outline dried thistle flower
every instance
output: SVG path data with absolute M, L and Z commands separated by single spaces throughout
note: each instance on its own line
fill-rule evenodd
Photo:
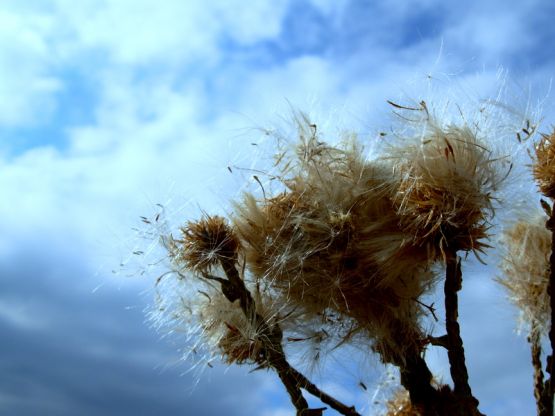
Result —
M 442 254 L 443 249 L 447 244 L 457 250 L 472 251 L 481 251 L 486 245 L 483 241 L 488 235 L 489 221 L 493 215 L 493 194 L 504 177 L 500 171 L 499 160 L 493 157 L 492 152 L 469 126 L 439 125 L 427 118 L 424 132 L 421 136 L 403 140 L 390 150 L 390 156 L 397 166 L 397 173 L 400 178 L 400 184 L 395 198 L 397 211 L 403 228 L 413 235 L 413 244 L 427 248 L 432 258 Z
M 233 231 L 225 219 L 219 216 L 205 216 L 201 220 L 193 222 L 189 222 L 181 229 L 182 235 L 182 240 L 174 240 L 170 250 L 170 255 L 175 262 L 180 264 L 189 269 L 199 272 L 207 272 L 222 260 L 236 260 L 239 243 Z
M 385 361 L 400 361 L 404 350 L 423 338 L 417 320 L 422 314 L 421 306 L 415 301 L 432 284 L 434 277 L 428 268 L 427 258 L 421 251 L 405 243 L 411 238 L 400 226 L 391 195 L 393 170 L 386 162 L 365 161 L 361 147 L 353 136 L 338 146 L 331 146 L 319 140 L 314 125 L 306 121 L 299 126 L 300 143 L 293 154 L 280 155 L 280 178 L 286 190 L 277 195 L 258 200 L 252 195 L 246 195 L 241 203 L 236 204 L 235 227 L 242 244 L 248 267 L 255 277 L 277 291 L 285 303 L 292 303 L 314 317 L 327 317 L 332 310 L 346 323 L 342 339 L 349 339 L 359 332 L 375 340 L 374 345 Z
M 539 142 L 535 147 L 535 154 L 536 158 L 533 167 L 533 175 L 537 182 L 541 192 L 546 196 L 551 198 L 555 198 L 555 131 L 548 135 L 543 133 Z
M 504 231 L 501 240 L 505 248 L 505 252 L 501 266 L 504 276 L 498 280 L 507 290 L 510 300 L 520 309 L 522 321 L 532 328 L 536 328 L 545 333 L 549 330 L 551 318 L 550 301 L 547 291 L 550 270 L 549 261 L 551 250 L 551 235 L 544 225 L 548 218 L 544 215 L 537 216 L 520 220 Z

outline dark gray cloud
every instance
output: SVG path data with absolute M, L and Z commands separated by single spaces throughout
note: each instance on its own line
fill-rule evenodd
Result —
M 202 381 L 192 390 L 197 377 L 193 373 L 182 375 L 191 363 L 178 362 L 178 346 L 163 340 L 145 325 L 142 308 L 125 308 L 143 301 L 133 290 L 115 290 L 102 289 L 93 293 L 90 289 L 90 271 L 83 267 L 83 260 L 67 254 L 73 252 L 72 248 L 50 246 L 45 251 L 46 243 L 32 247 L 15 247 L 9 260 L 2 257 L 0 287 L 0 331 L 2 338 L 0 346 L 0 411 L 4 414 L 25 416 L 40 415 L 58 416 L 69 415 L 233 415 L 257 414 L 255 409 L 261 405 L 259 397 L 251 392 L 267 377 L 263 374 L 246 376 L 242 371 L 230 371 L 223 375 L 221 367 L 207 370 Z

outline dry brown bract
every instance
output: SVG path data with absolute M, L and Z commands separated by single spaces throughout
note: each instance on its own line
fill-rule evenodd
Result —
M 555 198 L 555 131 L 549 135 L 543 134 L 541 139 L 535 148 L 536 161 L 533 165 L 533 173 L 541 191 L 546 197 Z

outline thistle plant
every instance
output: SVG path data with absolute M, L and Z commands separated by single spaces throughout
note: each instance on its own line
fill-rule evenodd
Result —
M 443 345 L 447 349 L 455 395 L 459 401 L 464 414 L 478 414 L 478 400 L 472 395 L 458 320 L 458 293 L 462 288 L 461 260 L 457 252 L 472 252 L 479 256 L 487 246 L 488 233 L 494 213 L 494 197 L 511 167 L 506 158 L 495 155 L 479 127 L 467 124 L 442 124 L 431 115 L 425 102 L 421 102 L 419 108 L 398 107 L 412 113 L 417 112 L 416 119 L 412 118 L 417 128 L 412 134 L 400 137 L 398 143 L 389 150 L 389 157 L 394 161 L 399 183 L 394 201 L 400 224 L 412 234 L 411 244 L 426 254 L 429 263 L 440 262 L 445 265 L 444 291 L 446 331 Z
M 164 300 L 167 292 L 162 290 L 157 320 L 179 320 L 185 313 L 193 317 L 200 339 L 228 364 L 250 365 L 276 371 L 299 415 L 322 414 L 323 409 L 309 409 L 303 391 L 313 395 L 343 415 L 358 415 L 355 409 L 329 396 L 291 365 L 287 357 L 288 343 L 295 343 L 298 350 L 307 344 L 317 349 L 319 357 L 351 342 L 376 353 L 383 363 L 396 365 L 404 391 L 393 401 L 406 404 L 390 407 L 387 414 L 456 415 L 479 415 L 478 402 L 470 388 L 458 320 L 458 291 L 462 288 L 461 253 L 485 251 L 494 210 L 494 195 L 509 170 L 509 164 L 491 150 L 479 127 L 465 123 L 441 123 L 433 118 L 424 102 L 419 109 L 405 109 L 420 114 L 415 128 L 387 143 L 385 151 L 368 157 L 355 134 L 346 134 L 335 146 L 324 141 L 317 127 L 303 114 L 296 115 L 297 139 L 294 145 L 278 151 L 275 157 L 275 171 L 267 174 L 273 186 L 266 189 L 258 176 L 254 177 L 263 192 L 248 192 L 234 202 L 228 218 L 207 215 L 182 227 L 180 237 L 166 236 L 163 241 L 171 260 L 173 273 L 159 280 L 160 285 L 172 280 L 175 288 L 187 281 L 187 291 L 172 290 L 173 301 Z M 436 338 L 425 328 L 424 321 L 429 315 L 436 319 L 434 307 L 422 301 L 442 278 L 437 265 L 445 266 L 444 290 L 446 334 Z M 423 356 L 427 347 L 440 346 L 447 350 L 454 388 L 436 383 Z
M 532 363 L 534 370 L 534 394 L 536 401 L 538 416 L 551 416 L 554 410 L 555 370 L 554 364 L 555 338 L 555 329 L 553 325 L 555 309 L 555 299 L 553 292 L 555 277 L 555 217 L 553 211 L 553 200 L 555 196 L 555 133 L 542 134 L 540 140 L 534 144 L 534 151 L 529 153 L 532 157 L 532 173 L 541 194 L 552 202 L 540 198 L 540 203 L 544 213 L 534 215 L 526 214 L 506 227 L 502 240 L 505 250 L 505 254 L 501 268 L 504 273 L 499 281 L 506 289 L 510 298 L 520 311 L 522 324 L 529 330 L 528 340 L 531 348 Z M 544 373 L 542 362 L 542 339 L 547 335 L 552 349 L 547 356 L 545 367 L 548 377 Z M 527 122 L 526 127 L 521 130 L 530 138 L 530 130 L 536 130 Z M 516 136 L 521 141 L 520 132 Z
M 536 395 L 538 406 L 538 415 L 551 415 L 554 409 L 555 381 L 555 329 L 553 325 L 555 314 L 555 297 L 553 293 L 553 287 L 555 287 L 555 215 L 553 211 L 555 195 L 555 131 L 550 134 L 542 134 L 540 140 L 535 146 L 535 156 L 533 166 L 533 175 L 541 193 L 552 201 L 550 203 L 542 199 L 541 205 L 548 217 L 545 226 L 551 235 L 551 243 L 549 251 L 549 261 L 547 267 L 548 275 L 546 291 L 549 301 L 550 316 L 546 322 L 549 322 L 549 339 L 552 353 L 548 356 L 546 370 L 550 377 L 545 380 L 540 398 Z M 536 371 L 536 391 L 541 385 L 540 372 L 538 369 L 540 352 L 538 336 L 532 333 L 532 346 Z M 544 309 L 548 309 L 547 305 L 543 305 Z
M 546 381 L 546 389 L 549 403 L 553 406 L 553 400 L 555 393 L 555 329 L 553 326 L 555 315 L 555 297 L 553 291 L 555 284 L 555 215 L 554 211 L 555 187 L 555 131 L 548 135 L 544 134 L 535 149 L 535 162 L 533 166 L 533 173 L 540 190 L 543 195 L 551 200 L 551 204 L 543 200 L 541 202 L 543 208 L 549 218 L 546 223 L 546 228 L 551 232 L 551 250 L 549 258 L 549 279 L 547 287 L 547 293 L 550 298 L 550 307 L 551 311 L 550 322 L 549 338 L 551 346 L 551 356 L 548 360 L 547 370 L 550 375 L 550 379 Z
M 372 346 L 385 363 L 393 363 L 401 368 L 402 380 L 417 401 L 421 401 L 433 391 L 422 380 L 431 379 L 431 374 L 420 355 L 424 336 L 418 321 L 424 310 L 416 300 L 432 285 L 434 277 L 427 268 L 426 257 L 419 258 L 415 265 L 412 247 L 402 245 L 409 237 L 400 226 L 392 202 L 392 192 L 395 188 L 391 180 L 391 166 L 379 161 L 368 162 L 361 157 L 362 151 L 355 141 L 348 140 L 339 147 L 333 147 L 318 140 L 316 130 L 307 122 L 299 126 L 300 143 L 293 155 L 279 155 L 283 164 L 281 180 L 286 190 L 274 197 L 257 200 L 250 194 L 236 207 L 235 224 L 246 251 L 247 265 L 259 283 L 273 288 L 284 302 L 304 312 L 307 318 L 343 343 L 357 337 Z M 331 313 L 335 317 L 334 324 L 330 329 L 327 318 Z

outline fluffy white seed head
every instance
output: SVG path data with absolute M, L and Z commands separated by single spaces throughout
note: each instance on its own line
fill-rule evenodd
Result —
M 530 218 L 521 219 L 505 229 L 501 240 L 504 253 L 501 269 L 504 275 L 497 280 L 506 288 L 510 300 L 517 306 L 521 313 L 522 323 L 530 328 L 534 328 L 546 333 L 550 326 L 551 311 L 550 306 L 550 299 L 547 293 L 550 269 L 549 258 L 551 251 L 551 233 L 544 227 L 548 217 L 544 215 L 536 215 Z
M 282 173 L 276 176 L 281 179 L 284 191 L 273 196 L 266 195 L 260 200 L 249 194 L 236 205 L 234 223 L 245 254 L 248 268 L 257 279 L 272 287 L 281 295 L 284 303 L 294 304 L 313 316 L 324 316 L 330 311 L 352 324 L 342 336 L 346 338 L 362 332 L 375 341 L 375 347 L 387 361 L 392 356 L 402 356 L 399 350 L 419 341 L 422 335 L 417 321 L 422 314 L 421 306 L 415 301 L 433 284 L 434 276 L 429 270 L 428 257 L 423 250 L 411 244 L 412 238 L 400 224 L 393 200 L 394 192 L 397 188 L 393 167 L 388 162 L 369 161 L 364 158 L 362 147 L 352 135 L 338 146 L 332 146 L 319 140 L 316 129 L 308 122 L 299 128 L 300 142 L 294 152 L 279 155 Z
M 480 137 L 480 131 L 465 123 L 459 125 L 451 124 L 443 125 L 436 121 L 426 112 L 426 117 L 421 120 L 421 129 L 411 136 L 401 137 L 388 151 L 399 178 L 399 186 L 394 199 L 396 210 L 403 228 L 412 235 L 413 243 L 418 246 L 426 247 L 432 257 L 439 258 L 445 246 L 449 246 L 457 250 L 472 251 L 480 251 L 485 247 L 491 220 L 493 216 L 495 194 L 510 168 L 507 159 L 496 155 L 485 137 Z

